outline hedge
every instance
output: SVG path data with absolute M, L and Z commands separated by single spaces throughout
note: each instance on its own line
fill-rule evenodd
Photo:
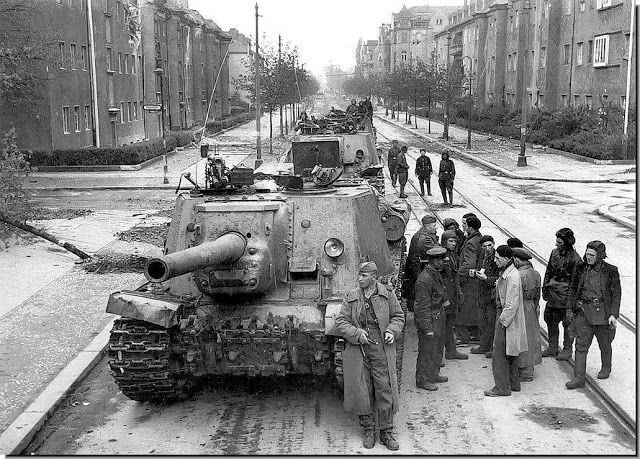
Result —
M 166 151 L 160 138 L 152 141 L 145 141 L 116 148 L 109 147 L 43 151 L 41 150 L 31 150 L 26 152 L 31 166 L 74 166 L 97 165 L 107 165 L 118 164 L 129 165 L 138 164 L 169 151 L 170 142 L 168 138 Z
M 193 141 L 198 142 L 202 132 L 196 134 L 196 130 L 169 131 L 165 134 L 166 148 L 163 147 L 162 139 L 157 139 L 150 141 L 144 141 L 115 148 L 111 147 L 67 149 L 63 150 L 27 150 L 23 152 L 32 166 L 79 166 L 102 165 L 135 165 L 174 150 L 178 147 L 188 146 Z M 207 130 L 211 130 L 211 125 L 224 126 L 216 129 L 213 132 L 238 124 L 252 118 L 251 114 L 244 113 L 239 115 L 207 124 Z
M 252 119 L 255 117 L 255 114 L 248 112 L 240 113 L 240 114 L 223 118 L 210 122 L 206 124 L 206 129 L 208 133 L 215 133 L 233 126 L 243 123 Z

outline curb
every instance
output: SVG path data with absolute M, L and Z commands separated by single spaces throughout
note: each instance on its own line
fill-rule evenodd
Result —
M 5 431 L 0 434 L 0 454 L 7 455 L 20 455 L 33 439 L 38 431 L 71 390 L 89 373 L 102 358 L 106 351 L 106 347 L 109 341 L 110 331 L 116 318 L 110 321 L 96 337 L 70 362 L 63 369 L 22 413 L 13 422 Z
M 511 172 L 495 164 L 480 158 L 443 142 L 431 136 L 424 134 L 412 129 L 392 122 L 377 115 L 375 116 L 382 121 L 405 130 L 419 136 L 432 141 L 472 161 L 476 162 L 509 178 L 521 180 L 529 180 L 574 183 L 628 183 L 628 180 L 600 179 L 576 179 L 554 178 L 531 176 L 525 176 Z
M 610 211 L 610 205 L 604 205 L 596 209 L 596 213 L 603 217 L 618 223 L 636 232 L 636 222 L 628 218 L 615 215 Z

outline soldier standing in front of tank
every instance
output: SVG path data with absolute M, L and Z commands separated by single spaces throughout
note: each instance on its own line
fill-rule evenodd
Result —
M 415 285 L 415 292 L 416 298 L 414 308 L 414 318 L 418 331 L 418 353 L 416 365 L 416 387 L 431 391 L 437 390 L 435 383 L 441 383 L 449 381 L 447 377 L 439 374 L 441 361 L 440 346 L 440 341 L 445 339 L 446 310 L 451 304 L 448 299 L 443 279 L 441 273 L 447 251 L 441 247 L 434 247 L 426 252 L 426 265 L 419 275 Z
M 400 153 L 397 158 L 396 171 L 397 176 L 400 184 L 400 191 L 399 198 L 408 198 L 404 191 L 408 178 L 409 165 L 406 159 L 406 156 L 408 149 L 406 146 L 402 146 Z
M 403 291 L 402 295 L 407 301 L 407 307 L 409 311 L 413 311 L 415 295 L 414 287 L 421 268 L 420 259 L 425 259 L 428 250 L 438 245 L 436 226 L 436 219 L 433 215 L 427 214 L 421 219 L 422 227 L 413 235 L 410 243 L 405 266 L 402 287 Z
M 368 449 L 375 446 L 375 425 L 374 406 L 377 411 L 378 425 L 380 432 L 380 442 L 390 450 L 399 450 L 399 445 L 393 435 L 393 418 L 399 407 L 396 367 L 396 340 L 400 335 L 404 326 L 405 318 L 394 291 L 377 281 L 377 266 L 373 261 L 360 264 L 358 279 L 359 288 L 350 291 L 343 300 L 341 311 L 336 320 L 337 329 L 347 342 L 343 355 L 344 387 L 344 409 L 358 414 L 360 424 L 364 429 L 363 446 Z
M 398 140 L 392 140 L 392 145 L 388 153 L 387 159 L 387 163 L 393 188 L 396 186 L 397 179 L 396 168 L 397 162 L 397 158 L 400 153 L 400 149 L 398 146 Z
M 415 174 L 418 179 L 420 186 L 420 195 L 424 197 L 424 186 L 426 181 L 427 189 L 427 194 L 432 197 L 431 190 L 431 175 L 433 171 L 432 165 L 430 159 L 426 154 L 426 149 L 422 148 L 420 151 L 420 157 L 417 158 L 416 163 Z

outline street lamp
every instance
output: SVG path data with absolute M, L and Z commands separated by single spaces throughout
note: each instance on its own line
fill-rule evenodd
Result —
M 466 148 L 471 150 L 471 122 L 472 100 L 472 77 L 473 73 L 472 66 L 472 58 L 469 56 L 463 56 L 462 60 L 464 64 L 464 59 L 469 59 L 469 93 L 468 98 L 469 96 L 468 109 L 468 117 L 467 121 L 468 127 L 467 144 Z
M 153 72 L 160 77 L 160 97 L 161 125 L 161 129 L 163 144 L 164 147 L 166 147 L 165 130 L 165 126 L 164 122 L 165 114 L 164 98 L 163 79 L 164 81 L 163 75 L 164 71 L 157 61 L 157 67 Z
M 522 42 L 522 63 L 521 67 L 522 71 L 522 89 L 521 112 L 520 145 L 520 152 L 518 157 L 517 166 L 522 167 L 527 166 L 526 151 L 526 132 L 528 108 L 527 96 L 528 96 L 527 86 L 525 81 L 526 61 L 527 58 L 526 45 L 528 37 L 528 32 L 529 12 L 531 8 L 530 2 L 527 0 L 523 8 L 523 16 L 522 20 L 523 26 L 523 30 L 519 41 Z
M 449 102 L 450 94 L 450 80 L 449 69 L 450 51 L 450 47 L 451 35 L 449 32 L 447 35 L 447 48 L 446 71 L 447 89 L 447 93 L 445 99 L 445 109 L 444 122 L 443 137 L 445 140 L 449 140 L 449 122 L 450 100 Z

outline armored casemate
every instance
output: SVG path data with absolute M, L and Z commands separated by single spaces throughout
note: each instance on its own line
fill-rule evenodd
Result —
M 403 259 L 403 250 L 390 250 L 378 210 L 378 201 L 373 189 L 364 179 L 332 180 L 333 164 L 306 159 L 308 148 L 293 150 L 293 173 L 273 177 L 272 191 L 262 192 L 246 169 L 228 170 L 220 156 L 203 151 L 207 159 L 206 186 L 181 193 L 177 198 L 162 257 L 149 260 L 145 268 L 146 283 L 134 291 L 117 291 L 109 297 L 107 312 L 121 316 L 114 325 L 109 345 L 109 363 L 116 381 L 124 394 L 135 400 L 172 400 L 185 396 L 198 377 L 217 374 L 258 375 L 312 374 L 333 375 L 338 383 L 342 382 L 342 351 L 345 343 L 337 333 L 335 322 L 343 297 L 356 283 L 358 266 L 364 261 L 374 261 L 378 267 L 380 280 L 394 290 Z M 401 368 L 403 340 L 398 340 L 398 361 Z

